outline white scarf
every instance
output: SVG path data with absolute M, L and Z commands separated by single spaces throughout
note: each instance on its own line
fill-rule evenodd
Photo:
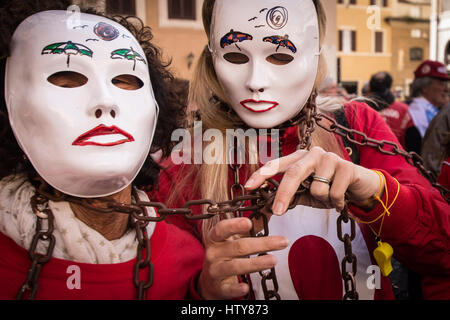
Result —
M 423 138 L 430 122 L 438 112 L 438 109 L 426 99 L 422 97 L 418 97 L 413 100 L 409 107 L 409 112 L 415 126 L 418 130 L 422 138 Z
M 100 264 L 111 264 L 125 262 L 135 258 L 138 243 L 134 229 L 130 229 L 119 239 L 110 241 L 98 232 L 76 218 L 68 202 L 55 202 L 49 201 L 49 206 L 54 215 L 54 234 L 56 242 L 52 257 L 81 263 Z M 36 217 L 31 208 L 30 199 L 35 194 L 35 189 L 28 181 L 24 175 L 11 175 L 0 180 L 0 231 L 13 240 L 20 246 L 28 250 L 35 233 Z M 155 226 L 155 222 L 150 222 L 147 227 L 148 237 L 152 236 Z M 139 199 L 148 201 L 147 195 L 142 191 L 138 191 Z M 44 253 L 44 247 L 48 243 L 39 243 L 37 252 Z M 152 209 L 148 211 L 149 216 L 156 216 L 156 212 Z

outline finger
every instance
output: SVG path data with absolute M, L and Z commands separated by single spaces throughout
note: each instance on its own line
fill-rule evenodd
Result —
M 231 241 L 225 242 L 222 244 L 212 247 L 208 249 L 208 254 L 207 259 L 213 260 L 218 258 L 216 257 L 230 258 L 243 257 L 251 255 L 273 251 L 281 250 L 287 247 L 288 241 L 285 237 L 281 236 L 270 236 L 266 237 L 261 237 L 243 238 Z
M 302 150 L 297 150 L 297 151 L 287 156 L 272 160 L 268 162 L 251 175 L 245 185 L 245 188 L 251 190 L 258 188 L 261 185 L 268 179 L 277 174 L 286 171 L 292 164 L 301 159 L 308 153 L 308 151 Z
M 345 202 L 345 194 L 352 180 L 353 173 L 353 169 L 351 167 L 351 163 L 346 164 L 345 162 L 341 162 L 337 167 L 334 177 L 333 182 L 331 186 L 329 195 L 331 203 L 336 209 L 341 210 L 344 208 Z
M 316 166 L 314 176 L 323 178 L 327 179 L 332 182 L 337 164 L 340 160 L 338 156 L 332 153 L 326 153 L 322 155 L 318 165 Z M 316 180 L 311 183 L 309 190 L 311 195 L 312 196 L 325 204 L 329 204 L 330 202 L 329 194 L 330 190 L 330 184 L 328 183 Z
M 203 268 L 198 281 L 198 291 L 202 297 L 209 300 L 214 299 L 228 299 L 236 297 L 241 297 L 249 292 L 249 286 L 245 283 L 239 283 L 239 276 L 234 276 L 226 278 L 212 278 L 209 271 L 211 270 Z
M 245 283 L 235 283 L 223 282 L 220 286 L 220 290 L 222 297 L 220 298 L 225 299 L 230 299 L 244 296 L 245 295 L 249 292 L 249 286 Z
M 229 260 L 224 260 L 211 266 L 209 270 L 210 276 L 214 279 L 225 279 L 234 276 L 256 272 L 257 272 L 273 268 L 277 262 L 276 258 L 270 254 L 248 258 L 241 258 Z
M 276 194 L 272 208 L 273 213 L 276 215 L 281 215 L 285 213 L 289 205 L 291 200 L 301 184 L 314 170 L 319 158 L 324 152 L 321 148 L 312 150 L 300 160 L 291 165 L 286 171 L 281 181 Z
M 252 227 L 252 223 L 250 219 L 246 218 L 233 218 L 231 219 L 227 219 L 223 220 L 218 223 L 210 230 L 208 240 L 214 242 L 220 242 L 224 241 L 234 235 L 247 235 Z

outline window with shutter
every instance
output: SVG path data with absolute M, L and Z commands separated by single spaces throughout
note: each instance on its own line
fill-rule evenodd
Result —
M 386 7 L 388 7 L 388 0 L 370 0 L 370 5 L 376 5 Z
M 196 1 L 194 0 L 168 0 L 168 18 L 171 19 L 194 20 L 196 20 Z
M 339 44 L 339 51 L 344 52 L 352 52 L 356 51 L 356 31 L 352 30 L 339 30 L 338 33 L 339 40 L 338 46 Z
M 352 51 L 356 51 L 356 31 L 351 31 L 351 49 Z
M 382 53 L 383 51 L 383 32 L 376 31 L 375 34 L 375 52 L 378 53 Z
M 135 0 L 106 0 L 105 5 L 105 11 L 110 14 L 132 15 L 136 15 L 136 5 Z
M 414 48 L 410 48 L 410 60 L 413 61 L 422 61 L 423 59 L 423 49 L 419 47 L 412 47 Z

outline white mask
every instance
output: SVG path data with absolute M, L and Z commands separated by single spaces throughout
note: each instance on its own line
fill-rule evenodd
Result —
M 7 60 L 5 80 L 5 95 L 11 126 L 18 142 L 38 173 L 53 187 L 67 194 L 80 197 L 97 197 L 110 195 L 122 190 L 132 182 L 140 170 L 148 155 L 153 137 L 159 110 L 154 96 L 145 55 L 137 40 L 122 26 L 106 18 L 89 14 L 81 14 L 76 24 L 65 11 L 46 11 L 32 15 L 22 22 L 16 30 L 11 40 L 11 55 Z M 75 72 L 84 76 L 87 82 L 71 88 L 55 85 L 48 80 L 50 76 L 63 71 Z M 132 75 L 140 79 L 142 87 L 135 90 L 127 90 L 119 88 L 116 81 L 118 75 Z
M 312 0 L 217 0 L 214 7 L 212 24 L 210 48 L 212 52 L 215 71 L 231 106 L 246 124 L 255 128 L 272 128 L 292 118 L 301 111 L 311 94 L 317 73 L 319 54 L 319 29 L 316 9 Z

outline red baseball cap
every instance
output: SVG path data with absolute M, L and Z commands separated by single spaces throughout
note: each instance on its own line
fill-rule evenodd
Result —
M 447 73 L 447 70 L 445 65 L 437 61 L 426 60 L 420 64 L 414 72 L 415 78 L 430 77 L 439 79 L 444 80 L 450 80 L 450 78 Z

